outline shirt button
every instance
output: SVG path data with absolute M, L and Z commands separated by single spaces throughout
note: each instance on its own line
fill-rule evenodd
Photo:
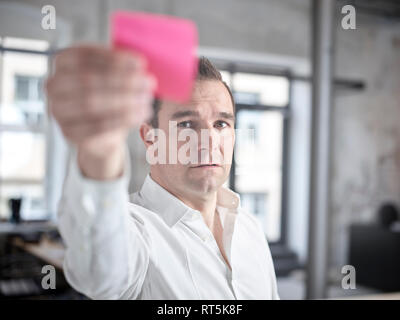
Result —
M 102 202 L 102 204 L 103 208 L 108 209 L 110 208 L 112 203 L 110 199 L 109 198 L 105 198 Z
M 83 207 L 87 212 L 89 215 L 93 215 L 95 212 L 95 205 L 92 198 L 87 194 L 86 194 L 82 196 L 82 198 L 81 202 Z

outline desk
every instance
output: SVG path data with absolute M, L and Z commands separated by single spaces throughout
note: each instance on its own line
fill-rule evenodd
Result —
M 26 243 L 19 239 L 18 238 L 14 239 L 13 244 L 14 245 L 37 257 L 47 263 L 61 270 L 63 269 L 63 263 L 65 252 L 65 247 L 61 243 L 52 241 L 46 238 L 47 237 L 42 237 L 42 240 L 37 244 Z
M 52 222 L 48 221 L 42 222 L 22 222 L 18 224 L 7 222 L 0 222 L 0 235 L 11 235 L 28 234 L 36 232 L 47 232 L 52 231 L 57 229 L 56 225 Z

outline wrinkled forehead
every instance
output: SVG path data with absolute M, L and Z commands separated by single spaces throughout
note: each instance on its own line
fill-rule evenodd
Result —
M 175 113 L 182 111 L 196 111 L 202 117 L 211 117 L 222 112 L 234 114 L 231 98 L 228 91 L 221 81 L 199 80 L 195 82 L 195 83 L 190 101 L 184 104 L 177 104 L 169 102 L 164 102 L 160 112 L 160 116 L 170 119 Z

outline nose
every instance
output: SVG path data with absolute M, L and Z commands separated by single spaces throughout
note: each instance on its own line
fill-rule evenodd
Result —
M 220 141 L 221 139 L 219 130 L 218 130 L 211 126 L 211 127 L 202 128 L 200 133 L 199 146 L 199 150 L 211 150 L 216 149 L 219 147 Z
M 221 157 L 220 148 L 221 138 L 219 130 L 218 130 L 213 127 L 202 128 L 199 141 L 199 155 L 201 164 L 212 163 L 220 163 Z

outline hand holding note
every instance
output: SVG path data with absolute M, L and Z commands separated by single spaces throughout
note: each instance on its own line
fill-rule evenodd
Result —
M 78 148 L 78 163 L 83 174 L 90 178 L 102 180 L 115 178 L 120 175 L 123 167 L 125 139 L 130 129 L 150 119 L 152 112 L 153 94 L 158 98 L 182 103 L 189 99 L 197 70 L 197 59 L 195 53 L 197 42 L 197 34 L 194 24 L 186 20 L 142 13 L 117 12 L 112 17 L 112 36 L 114 49 L 97 46 L 79 46 L 62 50 L 55 58 L 55 73 L 47 80 L 46 87 L 49 109 L 59 125 L 66 139 Z
M 110 179 L 116 177 L 121 171 L 121 165 L 122 153 L 126 137 L 130 129 L 139 125 L 143 122 L 149 120 L 152 115 L 152 95 L 155 85 L 155 80 L 146 71 L 146 60 L 139 55 L 134 55 L 129 52 L 96 46 L 79 46 L 66 49 L 57 54 L 55 61 L 55 72 L 47 79 L 46 86 L 49 110 L 58 123 L 66 139 L 77 147 L 81 160 L 80 165 L 81 169 L 86 176 L 97 179 Z

